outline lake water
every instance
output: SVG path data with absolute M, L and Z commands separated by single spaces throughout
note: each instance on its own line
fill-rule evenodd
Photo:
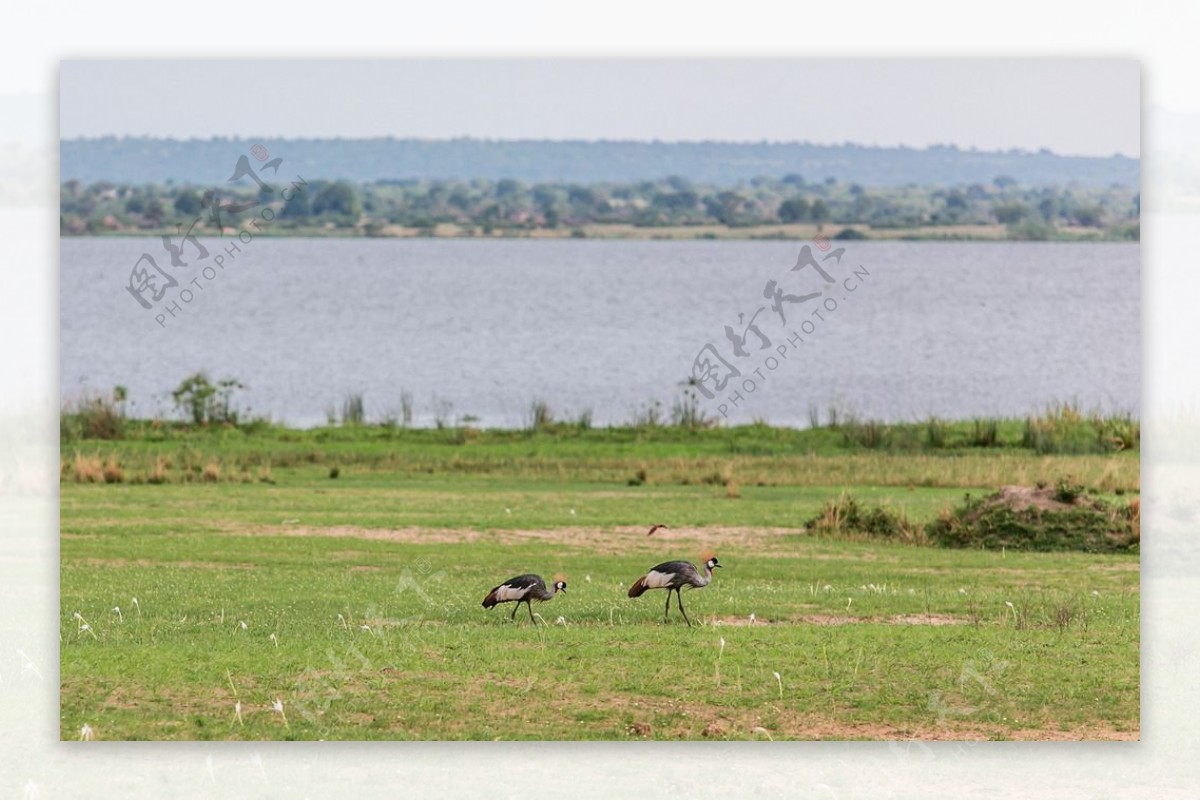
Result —
M 240 380 L 249 387 L 237 397 L 252 412 L 297 425 L 320 424 L 348 393 L 362 393 L 369 418 L 400 411 L 402 392 L 412 393 L 417 425 L 472 416 L 485 426 L 523 426 L 533 400 L 544 400 L 562 417 L 590 410 L 596 426 L 625 421 L 657 399 L 668 413 L 702 348 L 711 343 L 720 359 L 709 358 L 727 384 L 703 408 L 728 421 L 807 425 L 811 406 L 889 420 L 1027 414 L 1055 401 L 1074 400 L 1086 408 L 1140 412 L 1140 273 L 1138 244 L 845 242 L 842 256 L 821 262 L 832 283 L 811 267 L 792 272 L 803 242 L 286 239 L 255 238 L 204 274 L 225 245 L 213 238 L 206 260 L 185 248 L 186 267 L 174 267 L 159 239 L 66 238 L 61 241 L 61 390 L 64 398 L 125 385 L 136 415 L 173 415 L 170 391 L 197 369 Z M 144 251 L 178 281 L 151 310 L 143 309 L 126 288 L 131 269 Z M 817 298 L 779 304 L 785 323 L 763 291 L 772 278 L 785 295 Z M 745 336 L 744 357 L 736 356 L 726 326 Z M 762 337 L 744 327 L 760 307 L 755 321 Z M 179 304 L 174 318 L 163 310 L 173 300 Z

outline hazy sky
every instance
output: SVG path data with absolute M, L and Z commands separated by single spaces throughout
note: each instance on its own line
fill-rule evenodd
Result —
M 144 135 L 184 138 L 212 136 L 494 138 L 786 141 L 924 146 L 941 142 L 983 149 L 1048 148 L 1063 155 L 1140 155 L 1140 69 L 1136 61 L 1083 59 L 909 60 L 659 60 L 133 61 L 65 61 L 61 70 L 61 136 Z

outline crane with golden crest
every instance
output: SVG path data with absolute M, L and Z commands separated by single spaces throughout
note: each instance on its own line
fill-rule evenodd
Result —
M 713 570 L 720 567 L 715 553 L 704 553 L 701 558 L 704 565 L 704 574 L 691 562 L 681 560 L 665 562 L 655 566 L 631 585 L 627 595 L 632 598 L 638 597 L 648 590 L 655 589 L 663 589 L 667 591 L 666 604 L 664 610 L 664 624 L 668 620 L 671 592 L 675 592 L 679 610 L 688 625 L 692 626 L 683 607 L 680 592 L 683 587 L 700 588 L 707 586 L 712 580 Z
M 532 612 L 531 601 L 535 599 L 541 601 L 551 600 L 559 592 L 565 593 L 567 589 L 565 577 L 560 575 L 555 576 L 552 590 L 548 588 L 543 578 L 535 574 L 525 574 L 510 579 L 492 589 L 481 603 L 484 608 L 489 609 L 501 603 L 515 602 L 510 620 L 515 619 L 515 614 L 521 603 L 525 603 L 529 612 L 531 622 L 537 623 Z

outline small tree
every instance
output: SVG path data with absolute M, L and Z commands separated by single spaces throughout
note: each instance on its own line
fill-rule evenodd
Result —
M 357 217 L 362 211 L 362 206 L 353 185 L 345 181 L 338 181 L 323 187 L 312 200 L 312 212 L 317 215 L 328 213 L 343 215 L 349 217 Z
M 202 199 L 199 194 L 190 189 L 183 189 L 176 197 L 174 201 L 174 208 L 177 213 L 185 217 L 190 218 L 194 217 L 200 213 L 203 207 Z
M 172 394 L 176 409 L 182 413 L 185 419 L 190 419 L 193 424 L 201 426 L 211 423 L 237 423 L 238 415 L 232 404 L 232 396 L 235 391 L 246 387 L 235 379 L 224 379 L 213 385 L 206 372 L 202 371 L 185 378 Z
M 788 223 L 793 223 L 802 221 L 808 218 L 811 212 L 810 204 L 808 200 L 802 197 L 789 199 L 780 204 L 778 215 L 781 222 Z

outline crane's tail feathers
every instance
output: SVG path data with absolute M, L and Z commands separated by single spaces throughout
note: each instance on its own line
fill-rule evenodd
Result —
M 643 576 L 636 581 L 630 588 L 627 595 L 632 598 L 634 597 L 638 597 L 645 592 L 648 588 L 645 580 L 647 576 Z

